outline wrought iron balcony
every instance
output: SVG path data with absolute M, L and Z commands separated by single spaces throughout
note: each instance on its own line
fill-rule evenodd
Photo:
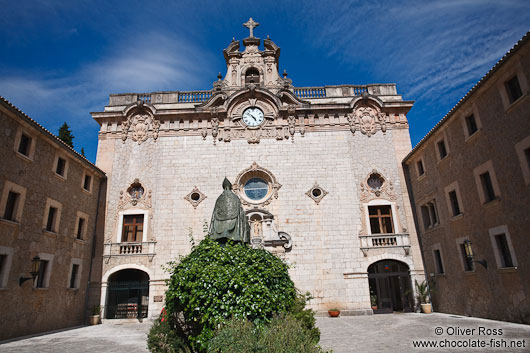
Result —
M 135 242 L 107 243 L 104 244 L 104 252 L 103 256 L 106 264 L 108 263 L 111 257 L 124 256 L 147 256 L 151 262 L 155 254 L 155 249 L 156 241 L 151 241 L 149 242 Z
M 366 258 L 370 249 L 393 248 L 401 248 L 405 251 L 405 255 L 408 256 L 410 249 L 409 233 L 404 233 L 400 234 L 383 234 L 361 235 L 359 236 L 360 240 L 360 248 Z

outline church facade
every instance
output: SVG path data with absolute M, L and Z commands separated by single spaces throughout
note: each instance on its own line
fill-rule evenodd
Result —
M 101 304 L 104 318 L 157 317 L 164 304 L 165 280 L 169 277 L 162 266 L 191 251 L 190 235 L 197 241 L 203 238 L 225 176 L 233 184 L 232 189 L 240 198 L 250 225 L 251 245 L 272 251 L 291 265 L 290 273 L 298 289 L 312 294 L 311 307 L 321 313 L 335 307 L 350 315 L 370 314 L 374 311 L 413 310 L 415 305 L 412 294 L 414 279 L 424 280 L 424 269 L 401 164 L 411 147 L 406 115 L 414 102 L 401 99 L 394 84 L 350 85 L 315 87 L 295 87 L 290 79 L 279 73 L 280 48 L 270 39 L 261 40 L 252 34 L 257 24 L 252 19 L 244 25 L 250 28 L 250 36 L 240 41 L 233 40 L 223 52 L 226 62 L 226 75 L 218 77 L 211 90 L 187 92 L 158 92 L 138 94 L 112 94 L 104 110 L 91 115 L 101 125 L 96 165 L 107 174 L 108 184 L 101 278 Z

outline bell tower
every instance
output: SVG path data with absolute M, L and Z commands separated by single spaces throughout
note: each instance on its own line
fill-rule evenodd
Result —
M 263 50 L 260 50 L 261 39 L 254 36 L 254 29 L 260 24 L 251 18 L 242 25 L 247 27 L 250 33 L 248 37 L 242 40 L 244 46 L 244 50 L 240 52 L 240 41 L 233 39 L 229 45 L 223 52 L 227 66 L 227 70 L 223 82 L 223 90 L 234 91 L 252 85 L 269 89 L 273 91 L 279 90 L 284 84 L 284 79 L 281 78 L 278 72 L 280 49 L 273 41 L 268 38 L 263 40 Z

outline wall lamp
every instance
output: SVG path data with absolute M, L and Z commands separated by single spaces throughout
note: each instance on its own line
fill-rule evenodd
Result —
M 19 286 L 22 286 L 23 283 L 28 280 L 32 279 L 34 280 L 37 276 L 39 272 L 40 264 L 40 258 L 37 254 L 32 260 L 32 269 L 30 273 L 31 277 L 20 277 L 19 282 Z
M 467 258 L 472 262 L 475 262 L 480 264 L 486 268 L 487 270 L 487 262 L 485 259 L 481 260 L 474 260 L 474 255 L 473 253 L 471 244 L 472 244 L 470 240 L 466 239 L 465 241 L 464 239 L 464 246 Z

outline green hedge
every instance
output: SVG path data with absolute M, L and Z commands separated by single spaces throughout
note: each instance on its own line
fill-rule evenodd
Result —
M 187 340 L 188 344 L 196 351 L 205 351 L 209 340 L 213 338 L 215 330 L 232 317 L 246 319 L 261 328 L 271 320 L 276 313 L 287 313 L 297 309 L 302 317 L 308 315 L 312 317 L 311 311 L 298 310 L 300 305 L 294 285 L 288 274 L 288 267 L 282 260 L 265 250 L 253 249 L 243 244 L 229 242 L 223 246 L 207 237 L 197 246 L 193 247 L 192 252 L 178 262 L 171 263 L 168 269 L 171 276 L 169 280 L 165 306 L 170 326 L 177 336 Z M 306 317 L 305 325 L 312 326 L 311 319 Z M 318 335 L 318 328 L 312 336 Z

